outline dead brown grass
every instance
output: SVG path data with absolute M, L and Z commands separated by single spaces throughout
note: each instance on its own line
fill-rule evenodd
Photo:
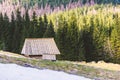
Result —
M 107 63 L 103 61 L 98 61 L 100 62 L 95 63 L 97 62 L 92 62 L 88 63 L 84 62 L 73 62 L 74 64 L 78 64 L 82 65 L 91 66 L 97 68 L 106 69 L 107 70 L 120 71 L 120 64 L 108 63 Z
M 93 62 L 88 63 L 84 62 L 71 62 L 74 64 L 78 64 L 82 65 L 89 66 L 97 68 L 106 69 L 107 70 L 120 71 L 120 64 L 109 63 L 103 62 L 105 61 L 100 61 L 97 63 L 93 61 Z M 25 58 L 27 58 L 23 56 L 18 54 L 8 52 L 2 51 L 0 51 L 0 55 L 3 55 L 11 57 Z
M 18 64 L 24 66 L 24 64 L 29 64 L 37 68 L 45 68 L 55 70 L 62 71 L 72 74 L 78 75 L 82 76 L 81 75 L 92 79 L 95 80 L 93 79 L 98 80 L 120 80 L 120 66 L 119 64 L 107 63 L 103 62 L 105 61 L 99 61 L 98 63 L 92 62 L 88 63 L 84 62 L 79 62 L 63 61 L 55 61 L 55 62 L 43 60 L 36 59 L 24 57 L 24 56 L 17 54 L 8 52 L 0 51 L 0 62 L 3 63 L 13 63 Z

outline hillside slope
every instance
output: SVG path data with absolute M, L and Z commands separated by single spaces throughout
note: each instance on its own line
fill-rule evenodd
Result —
M 33 79 L 38 80 L 58 80 L 60 76 L 61 80 L 92 80 L 81 76 L 78 76 L 70 74 L 60 71 L 55 71 L 47 69 L 39 69 L 27 67 L 19 66 L 21 65 L 11 64 L 4 64 L 0 63 L 0 75 L 3 75 L 1 76 L 0 76 L 0 80 L 35 80 Z M 12 71 L 12 75 L 11 73 Z
M 47 61 L 35 59 L 27 58 L 23 56 L 17 54 L 6 52 L 0 51 L 0 63 L 14 63 L 24 66 L 34 67 L 39 69 L 40 68 L 53 69 L 51 70 L 63 71 L 68 73 L 73 74 L 84 76 L 92 79 L 109 80 L 120 80 L 120 68 L 119 70 L 120 65 L 119 64 L 115 64 L 115 65 L 111 63 L 107 64 L 108 63 L 103 63 L 104 66 L 108 66 L 109 71 L 108 69 L 107 71 L 107 67 L 104 67 L 98 64 L 103 64 L 101 63 L 100 62 L 95 64 L 91 63 L 76 62 L 64 61 L 57 61 L 53 62 L 51 61 Z M 110 64 L 112 67 L 109 68 Z

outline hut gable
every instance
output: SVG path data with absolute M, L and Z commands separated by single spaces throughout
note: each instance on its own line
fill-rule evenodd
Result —
M 60 53 L 53 38 L 29 38 L 25 39 L 24 45 L 21 53 L 21 54 L 28 55 L 53 55 L 60 54 Z

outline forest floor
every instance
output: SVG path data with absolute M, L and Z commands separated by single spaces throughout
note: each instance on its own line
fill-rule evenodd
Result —
M 120 80 L 120 64 L 106 63 L 103 61 L 99 61 L 98 63 L 92 62 L 88 63 L 84 62 L 79 62 L 63 61 L 52 61 L 42 60 L 30 58 L 28 58 L 18 54 L 8 52 L 0 51 L 0 63 L 13 63 L 24 66 L 32 67 L 40 69 L 49 69 L 59 71 L 63 71 L 68 73 L 77 75 L 82 76 L 86 76 L 84 77 L 90 78 L 96 80 Z

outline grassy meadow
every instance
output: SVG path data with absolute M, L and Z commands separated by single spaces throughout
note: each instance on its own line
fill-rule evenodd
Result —
M 93 62 L 88 63 L 84 62 L 80 62 L 64 61 L 57 61 L 59 60 L 55 61 L 40 60 L 38 59 L 28 58 L 21 55 L 17 55 L 13 53 L 0 51 L 0 62 L 3 63 L 13 63 L 23 66 L 27 65 L 26 64 L 30 66 L 28 67 L 31 67 L 41 69 L 50 69 L 60 71 L 62 71 L 72 74 L 84 76 L 92 79 L 108 80 L 119 80 L 120 78 L 120 68 L 119 70 L 120 65 L 119 64 L 107 63 L 106 63 L 102 61 L 97 63 Z

